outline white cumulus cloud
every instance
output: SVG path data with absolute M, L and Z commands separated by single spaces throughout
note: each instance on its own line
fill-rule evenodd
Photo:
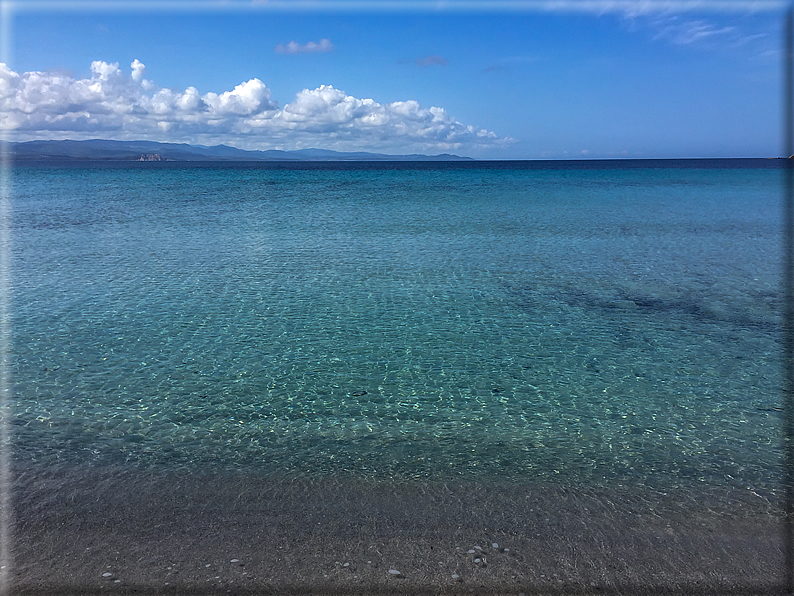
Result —
M 329 39 L 320 39 L 320 42 L 309 42 L 304 45 L 301 45 L 294 41 L 291 41 L 287 44 L 279 44 L 274 48 L 277 53 L 291 54 L 302 53 L 316 53 L 329 52 L 333 50 L 334 46 Z
M 281 107 L 271 97 L 271 90 L 257 77 L 241 83 L 231 91 L 202 93 L 193 85 L 183 91 L 161 88 L 144 78 L 145 65 L 135 59 L 127 72 L 116 63 L 94 61 L 89 76 L 83 79 L 56 72 L 35 72 L 16 73 L 0 62 L 0 126 L 18 140 L 41 138 L 73 138 L 141 139 L 209 144 L 223 143 L 251 149 L 316 147 L 343 150 L 412 151 L 423 152 L 480 149 L 512 142 L 510 138 L 500 138 L 493 132 L 459 122 L 440 107 L 423 108 L 418 102 L 411 100 L 380 104 L 372 99 L 359 99 L 329 85 L 300 91 L 291 102 Z

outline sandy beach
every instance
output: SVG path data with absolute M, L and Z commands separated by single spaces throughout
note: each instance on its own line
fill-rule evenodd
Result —
M 616 486 L 601 488 L 522 483 L 437 483 L 414 480 L 369 482 L 361 479 L 264 477 L 237 473 L 201 475 L 122 468 L 69 467 L 40 469 L 33 464 L 15 468 L 13 571 L 13 594 L 516 594 L 771 594 L 782 589 L 781 512 L 766 498 L 751 491 L 702 488 L 695 494 Z

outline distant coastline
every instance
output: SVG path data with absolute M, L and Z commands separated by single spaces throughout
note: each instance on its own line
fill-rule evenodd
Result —
M 447 153 L 434 155 L 416 154 L 389 154 L 369 152 L 345 152 L 312 148 L 296 150 L 245 150 L 225 145 L 208 146 L 148 141 L 123 141 L 93 139 L 89 140 L 39 140 L 7 143 L 4 148 L 13 162 L 46 165 L 75 165 L 95 163 L 104 167 L 131 165 L 143 162 L 174 167 L 198 167 L 225 164 L 260 164 L 264 167 L 281 163 L 285 167 L 324 163 L 329 167 L 346 163 L 353 168 L 357 162 L 364 167 L 376 167 L 375 164 L 426 163 L 428 168 L 434 164 L 455 164 L 459 167 L 491 167 L 573 169 L 620 169 L 672 167 L 679 168 L 786 168 L 792 158 L 776 156 L 745 157 L 647 157 L 543 159 L 479 159 Z
M 9 143 L 8 147 L 15 161 L 139 161 L 153 162 L 172 161 L 233 161 L 237 162 L 288 161 L 475 161 L 471 158 L 449 154 L 429 155 L 418 154 L 398 155 L 364 152 L 342 152 L 320 149 L 250 151 L 224 145 L 206 146 L 145 141 L 118 141 L 93 139 L 89 140 L 39 140 Z

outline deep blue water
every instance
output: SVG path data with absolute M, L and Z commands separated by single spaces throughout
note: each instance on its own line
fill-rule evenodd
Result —
M 18 460 L 132 465 L 168 469 L 234 469 L 302 475 L 345 474 L 368 477 L 560 480 L 600 484 L 627 482 L 656 486 L 702 483 L 772 491 L 779 481 L 781 431 L 780 390 L 781 231 L 782 171 L 778 160 L 412 164 L 90 164 L 18 166 L 12 171 L 14 445 Z

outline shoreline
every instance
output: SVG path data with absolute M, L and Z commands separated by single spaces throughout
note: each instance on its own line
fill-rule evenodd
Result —
M 201 475 L 117 467 L 82 467 L 42 468 L 17 462 L 14 471 L 12 593 L 17 594 L 169 593 L 212 594 L 521 594 L 606 593 L 623 594 L 774 593 L 783 587 L 782 511 L 753 492 L 704 486 L 701 492 L 529 483 L 371 481 L 336 478 L 291 478 L 228 473 Z

